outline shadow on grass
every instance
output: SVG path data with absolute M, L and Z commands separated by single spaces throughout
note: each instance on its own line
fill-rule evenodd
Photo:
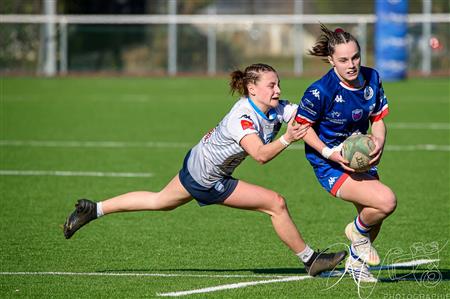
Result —
M 391 275 L 387 278 L 381 278 L 379 282 L 391 283 L 403 281 L 416 281 L 419 283 L 430 285 L 437 284 L 441 281 L 450 281 L 450 269 L 437 269 L 429 270 L 420 270 L 416 270 L 413 272 L 401 274 L 402 273 L 396 273 L 393 275 Z
M 142 273 L 149 272 L 166 272 L 177 273 L 181 272 L 202 273 L 236 273 L 238 272 L 244 275 L 243 273 L 248 272 L 255 274 L 278 275 L 285 275 L 292 274 L 290 275 L 306 274 L 305 269 L 301 268 L 267 268 L 245 269 L 247 268 L 239 269 L 201 269 L 193 268 L 175 269 L 172 268 L 168 269 L 111 269 L 96 271 L 101 273 L 106 272 L 131 272 L 129 273 L 138 272 Z
M 256 268 L 252 269 L 248 268 L 234 269 L 212 269 L 188 268 L 178 269 L 174 268 L 164 269 L 111 269 L 96 271 L 100 273 L 116 272 L 137 273 L 145 273 L 154 272 L 171 274 L 180 273 L 200 274 L 219 273 L 226 273 L 232 275 L 236 275 L 248 273 L 263 275 L 307 275 L 305 269 L 301 268 Z M 416 281 L 419 283 L 430 285 L 437 284 L 441 281 L 446 281 L 450 280 L 450 269 L 432 269 L 434 270 L 420 269 L 412 266 L 410 267 L 403 267 L 396 269 L 407 273 L 392 273 L 392 270 L 383 269 L 373 270 L 372 272 L 374 275 L 379 277 L 379 282 L 387 283 L 391 283 L 403 281 Z M 338 277 L 344 273 L 344 268 L 336 268 L 333 277 Z M 388 276 L 383 278 L 378 276 Z

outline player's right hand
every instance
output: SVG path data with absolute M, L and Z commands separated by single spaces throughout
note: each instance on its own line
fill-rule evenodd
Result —
M 347 160 L 343 157 L 342 156 L 339 151 L 334 151 L 329 157 L 328 159 L 333 161 L 339 164 L 345 171 L 350 172 L 355 172 L 355 170 L 354 169 L 349 167 L 349 161 Z

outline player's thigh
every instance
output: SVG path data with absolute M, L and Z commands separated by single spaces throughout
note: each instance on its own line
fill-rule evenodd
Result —
M 188 191 L 184 187 L 181 183 L 178 174 L 173 177 L 173 178 L 157 195 L 157 199 L 165 208 L 169 209 L 177 207 L 186 203 L 192 200 L 192 197 Z
M 223 202 L 223 206 L 224 205 L 236 208 L 252 210 L 256 210 L 268 213 L 285 208 L 285 203 L 283 197 L 276 192 L 272 190 L 256 185 L 245 182 L 240 179 L 233 193 Z
M 353 202 L 361 210 L 361 206 L 379 208 L 391 203 L 395 200 L 395 196 L 390 188 L 385 185 L 375 178 L 367 174 L 361 173 L 363 174 L 353 174 L 349 176 L 339 189 L 339 197 L 347 201 Z

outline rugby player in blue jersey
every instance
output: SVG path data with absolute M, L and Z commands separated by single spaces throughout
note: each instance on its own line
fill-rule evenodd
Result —
M 379 181 L 376 165 L 380 162 L 386 138 L 386 126 L 383 119 L 389 112 L 380 77 L 376 70 L 361 65 L 360 46 L 354 36 L 340 28 L 333 31 L 321 24 L 321 34 L 309 54 L 320 57 L 331 64 L 331 69 L 320 79 L 307 88 L 299 104 L 296 119 L 298 123 L 311 125 L 304 139 L 306 156 L 313 168 L 316 176 L 323 188 L 334 196 L 354 204 L 357 211 L 357 217 L 345 227 L 346 237 L 351 241 L 350 254 L 346 262 L 346 270 L 356 281 L 375 282 L 378 280 L 369 271 L 368 266 L 378 265 L 381 260 L 372 244 L 379 232 L 384 219 L 394 212 L 396 205 L 396 196 L 390 188 Z M 371 155 L 372 159 L 370 163 L 373 167 L 365 173 L 357 173 L 348 166 L 348 162 L 340 154 L 340 146 L 345 139 L 353 134 L 367 134 L 370 126 L 370 135 L 376 146 Z
M 274 230 L 282 241 L 293 251 L 304 264 L 308 274 L 314 276 L 326 270 L 331 270 L 345 258 L 346 251 L 334 253 L 315 252 L 304 241 L 289 214 L 284 198 L 276 192 L 232 177 L 232 173 L 248 155 L 262 164 L 268 162 L 288 147 L 290 143 L 302 139 L 310 125 L 294 125 L 294 118 L 298 106 L 280 99 L 281 92 L 278 74 L 271 66 L 264 64 L 255 64 L 248 67 L 243 71 L 237 70 L 232 73 L 230 83 L 231 91 L 242 95 L 230 111 L 215 128 L 208 132 L 186 155 L 181 171 L 159 192 L 140 191 L 127 193 L 107 200 L 96 203 L 86 199 L 79 200 L 74 211 L 69 215 L 64 225 L 64 235 L 68 240 L 80 228 L 98 217 L 116 212 L 137 211 L 161 211 L 172 210 L 195 199 L 202 205 L 218 204 L 229 207 L 262 212 L 270 216 Z M 287 123 L 287 130 L 280 138 L 275 139 L 282 123 Z

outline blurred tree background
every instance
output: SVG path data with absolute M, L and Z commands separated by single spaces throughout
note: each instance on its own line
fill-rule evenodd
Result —
M 68 67 L 71 72 L 108 72 L 163 73 L 167 71 L 168 25 L 111 25 L 71 24 L 67 26 L 68 58 Z M 43 58 L 43 41 L 42 24 L 10 24 L 0 23 L 0 38 L 3 44 L 0 50 L 0 72 L 13 72 L 17 70 L 33 72 L 40 68 Z M 177 0 L 177 14 L 208 14 L 213 7 L 214 14 L 293 14 L 296 0 Z M 168 0 L 57 0 L 57 14 L 81 15 L 98 14 L 116 15 L 125 14 L 140 14 L 155 15 L 168 13 Z M 182 24 L 177 26 L 177 67 L 179 72 L 207 72 L 207 29 L 195 25 Z M 248 30 L 244 28 L 240 31 L 250 31 L 245 34 L 229 36 L 217 35 L 217 70 L 223 70 L 243 62 L 239 60 L 242 49 L 253 42 L 248 36 L 262 35 L 259 39 L 265 38 L 263 30 Z M 303 0 L 303 14 L 374 14 L 375 0 L 354 1 L 350 0 Z M 2 0 L 0 14 L 43 14 L 43 0 Z M 432 13 L 448 13 L 450 1 L 433 0 Z M 409 13 L 422 13 L 422 0 L 409 0 Z M 316 31 L 313 26 L 309 25 L 311 31 Z M 292 59 L 285 62 L 292 65 Z M 264 57 L 270 62 L 271 57 Z M 232 43 L 242 43 L 238 45 Z

